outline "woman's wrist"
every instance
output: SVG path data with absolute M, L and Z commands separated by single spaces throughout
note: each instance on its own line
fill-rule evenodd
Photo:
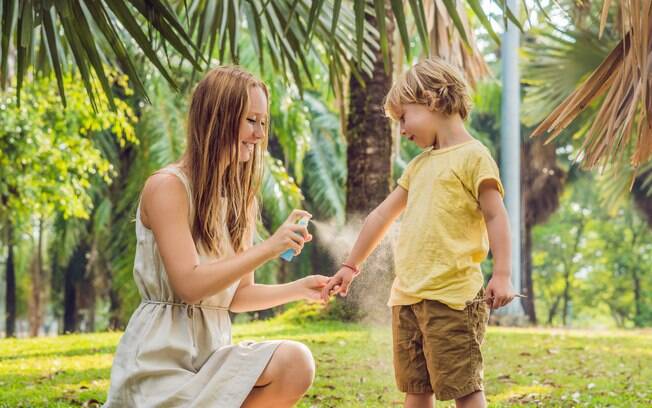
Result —
M 296 280 L 290 283 L 291 291 L 290 289 L 292 301 L 301 300 L 305 300 L 308 298 L 305 291 L 305 282 L 307 277 L 303 277 Z
M 267 240 L 265 240 L 256 245 L 255 245 L 251 248 L 259 252 L 260 256 L 264 258 L 264 262 L 266 262 L 276 257 L 276 255 L 272 247 Z

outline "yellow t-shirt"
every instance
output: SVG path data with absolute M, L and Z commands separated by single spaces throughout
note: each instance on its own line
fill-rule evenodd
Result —
M 480 265 L 487 255 L 489 248 L 486 226 L 479 205 L 478 191 L 481 182 L 487 179 L 496 179 L 500 194 L 504 195 L 497 165 L 484 145 L 475 139 L 443 149 L 427 149 L 411 161 L 398 181 L 398 185 L 408 191 L 407 206 L 402 218 L 395 254 L 396 275 L 388 302 L 389 306 L 414 304 L 424 299 L 437 300 L 454 309 L 463 310 L 466 302 L 474 298 L 483 285 L 483 278 Z

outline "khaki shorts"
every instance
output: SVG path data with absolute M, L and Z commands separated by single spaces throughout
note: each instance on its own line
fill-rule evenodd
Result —
M 400 391 L 408 393 L 434 393 L 437 400 L 448 400 L 460 398 L 473 392 L 483 390 L 483 360 L 480 348 L 483 340 L 489 316 L 489 309 L 486 303 L 481 300 L 484 296 L 483 288 L 473 301 L 462 311 L 452 309 L 444 304 L 433 300 L 424 300 L 412 305 L 392 306 L 392 321 L 394 364 L 397 385 Z

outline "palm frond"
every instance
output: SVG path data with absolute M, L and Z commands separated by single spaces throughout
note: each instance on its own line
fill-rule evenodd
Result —
M 316 217 L 328 219 L 333 218 L 340 224 L 345 220 L 346 147 L 340 132 L 339 120 L 317 97 L 306 93 L 304 100 L 311 116 L 310 126 L 311 124 L 312 142 L 304 163 L 305 178 L 302 186 L 304 190 L 310 207 Z
M 594 31 L 578 30 L 563 31 L 550 27 L 533 33 L 525 43 L 523 51 L 526 62 L 523 71 L 523 83 L 527 86 L 523 106 L 523 122 L 528 126 L 535 126 L 545 118 L 546 114 L 550 112 L 572 93 L 577 84 L 588 76 L 600 63 L 612 47 L 616 40 L 608 36 L 599 41 Z
M 136 90 L 144 95 L 145 88 L 136 66 L 131 44 L 148 60 L 173 87 L 177 85 L 170 69 L 173 58 L 189 62 L 197 72 L 217 53 L 220 63 L 228 61 L 238 63 L 240 58 L 239 39 L 244 28 L 248 31 L 259 56 L 258 64 L 261 68 L 267 65 L 264 54 L 268 54 L 272 68 L 287 80 L 292 79 L 302 93 L 304 80 L 312 81 L 306 58 L 317 43 L 328 52 L 328 67 L 334 87 L 350 72 L 358 77 L 361 71 L 371 72 L 373 51 L 380 47 L 387 69 L 389 58 L 388 37 L 384 28 L 386 12 L 390 7 L 408 58 L 410 48 L 408 7 L 423 49 L 430 50 L 428 30 L 433 31 L 433 25 L 443 26 L 429 15 L 445 15 L 452 20 L 446 35 L 438 31 L 435 55 L 442 55 L 445 38 L 452 38 L 450 58 L 466 70 L 472 83 L 485 69 L 474 44 L 466 19 L 462 0 L 409 0 L 409 8 L 403 1 L 393 0 L 387 4 L 380 0 L 343 2 L 339 0 L 301 1 L 235 0 L 198 0 L 181 2 L 132 0 L 128 2 L 109 0 L 82 3 L 71 1 L 41 2 L 5 0 L 2 9 L 2 29 L 0 41 L 0 85 L 4 87 L 10 72 L 10 60 L 15 52 L 19 95 L 24 76 L 30 66 L 35 66 L 38 72 L 54 71 L 57 75 L 59 90 L 65 101 L 65 92 L 61 78 L 67 60 L 72 56 L 92 99 L 100 92 L 111 94 L 103 65 L 117 62 L 130 77 Z M 478 0 L 467 0 L 468 4 L 493 39 L 499 40 Z M 520 27 L 520 23 L 506 6 L 506 0 L 493 0 L 503 11 L 505 23 L 508 19 Z M 372 27 L 365 22 L 365 13 L 377 16 L 378 27 Z M 102 90 L 93 90 L 89 85 L 93 76 L 102 84 Z M 17 45 L 15 50 L 9 46 L 14 38 Z M 429 3 L 431 12 L 426 12 Z
M 289 170 L 299 184 L 303 181 L 303 165 L 305 154 L 309 150 L 311 142 L 310 127 L 310 117 L 306 111 L 297 87 L 292 86 L 285 88 L 277 81 L 275 81 L 278 86 L 275 88 L 279 91 L 272 95 L 272 100 L 270 113 L 271 119 L 271 132 L 270 137 L 275 139 L 279 144 L 283 151 L 282 157 Z
M 277 229 L 287 218 L 293 209 L 300 208 L 301 202 L 304 198 L 299 188 L 283 166 L 281 161 L 272 157 L 269 153 L 265 152 L 265 169 L 261 191 L 261 210 L 265 227 L 273 231 Z
M 54 70 L 57 75 L 59 90 L 64 96 L 62 73 L 65 62 L 71 54 L 85 84 L 90 98 L 95 103 L 98 90 L 90 86 L 94 77 L 102 84 L 101 92 L 107 94 L 109 103 L 113 102 L 112 93 L 104 66 L 107 62 L 118 61 L 131 77 L 137 90 L 142 92 L 143 88 L 131 56 L 127 52 L 127 44 L 132 41 L 136 43 L 151 63 L 156 66 L 171 84 L 176 83 L 153 46 L 154 36 L 199 69 L 201 58 L 196 56 L 195 46 L 168 5 L 161 1 L 132 0 L 128 3 L 122 1 L 108 0 L 97 2 L 86 2 L 64 1 L 48 2 L 5 0 L 3 4 L 0 55 L 0 85 L 5 89 L 8 77 L 12 75 L 8 64 L 12 51 L 10 45 L 15 38 L 17 93 L 19 99 L 28 68 L 34 66 L 37 73 Z M 34 55 L 48 55 L 49 58 L 34 59 Z M 109 45 L 102 48 L 101 41 Z M 143 30 L 143 26 L 147 27 L 148 34 Z M 47 47 L 46 51 L 39 47 Z M 37 30 L 42 24 L 42 30 Z
M 629 0 L 621 2 L 620 9 L 623 17 L 624 35 L 619 44 L 613 49 L 596 70 L 536 128 L 532 135 L 540 135 L 547 131 L 550 139 L 554 138 L 594 101 L 599 100 L 599 108 L 595 120 L 584 138 L 582 160 L 589 167 L 610 162 L 618 164 L 630 145 L 634 148 L 628 158 L 632 165 L 637 166 L 645 162 L 652 157 L 652 93 L 652 81 L 649 80 L 652 45 L 650 38 L 652 27 L 652 0 Z
M 463 71 L 468 82 L 473 88 L 485 76 L 490 73 L 482 55 L 479 51 L 467 17 L 467 12 L 462 1 L 446 0 L 424 0 L 424 10 L 427 17 L 427 27 L 429 38 L 429 55 L 440 57 Z M 474 13 L 482 20 L 486 17 L 480 8 L 473 8 Z M 469 4 L 474 5 L 473 1 Z M 497 36 L 493 39 L 498 40 Z

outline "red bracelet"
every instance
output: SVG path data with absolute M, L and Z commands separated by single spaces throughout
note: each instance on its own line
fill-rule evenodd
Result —
M 354 276 L 356 276 L 360 273 L 360 269 L 357 267 L 350 265 L 346 263 L 342 263 L 341 265 L 350 269 L 353 270 L 354 274 Z

